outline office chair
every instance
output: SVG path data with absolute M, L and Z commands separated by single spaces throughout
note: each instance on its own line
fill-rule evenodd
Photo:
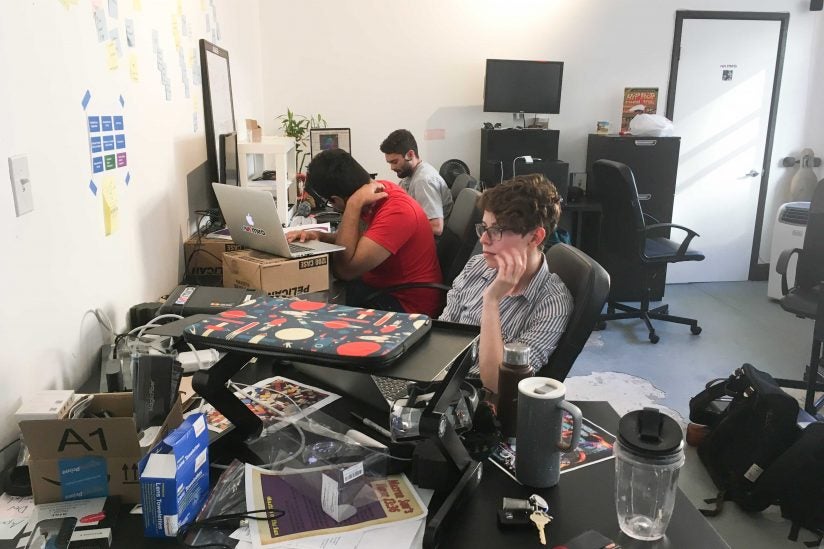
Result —
M 464 188 L 478 189 L 478 181 L 474 177 L 467 173 L 463 174 L 456 176 L 450 189 L 453 197 L 453 201 L 457 201 L 457 197 Z
M 571 293 L 574 301 L 574 306 L 565 330 L 555 349 L 544 366 L 535 375 L 553 378 L 561 382 L 565 379 L 599 319 L 600 313 L 608 297 L 610 285 L 610 278 L 608 273 L 599 263 L 583 252 L 567 244 L 558 243 L 545 252 L 549 271 L 558 275 Z
M 794 386 L 806 389 L 804 409 L 814 417 L 824 403 L 824 397 L 815 402 L 815 389 L 824 390 L 824 386 L 820 382 L 820 369 L 824 364 L 822 349 L 824 342 L 824 237 L 824 179 L 817 184 L 810 205 L 809 216 L 802 249 L 797 248 L 785 250 L 780 254 L 775 267 L 781 278 L 782 297 L 779 303 L 784 310 L 802 318 L 814 319 L 812 347 L 810 361 L 806 373 L 806 387 L 779 380 L 781 386 Z M 794 287 L 788 289 L 787 272 L 790 259 L 794 254 L 798 255 L 795 274 Z
M 445 292 L 449 290 L 454 279 L 461 271 L 471 256 L 474 247 L 479 239 L 475 231 L 475 225 L 481 222 L 483 213 L 478 206 L 478 200 L 481 193 L 477 189 L 464 188 L 458 196 L 442 233 L 436 244 L 436 250 L 442 274 L 443 283 L 408 283 L 380 289 L 366 297 L 364 301 L 367 308 L 374 299 L 384 294 L 401 289 L 427 287 L 440 289 Z
M 700 261 L 704 259 L 703 253 L 688 249 L 692 239 L 698 235 L 695 231 L 673 223 L 658 223 L 647 225 L 640 203 L 633 172 L 629 167 L 621 163 L 608 160 L 596 160 L 593 166 L 594 177 L 590 189 L 595 199 L 602 203 L 602 211 L 599 244 L 599 260 L 615 281 L 618 273 L 626 269 L 640 268 L 642 273 L 642 291 L 639 309 L 619 303 L 610 297 L 607 304 L 607 314 L 602 314 L 598 328 L 605 328 L 605 321 L 636 318 L 644 321 L 648 329 L 650 342 L 657 343 L 659 339 L 650 320 L 658 320 L 688 325 L 693 335 L 702 333 L 697 320 L 669 315 L 669 308 L 666 304 L 651 309 L 649 305 L 651 286 L 659 267 L 666 264 L 687 261 Z M 653 233 L 661 233 L 673 228 L 685 231 L 687 235 L 680 243 L 663 236 L 653 237 Z

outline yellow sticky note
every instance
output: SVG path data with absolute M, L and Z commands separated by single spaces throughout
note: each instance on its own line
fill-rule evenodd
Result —
M 106 47 L 107 65 L 110 70 L 116 70 L 118 67 L 118 63 L 117 48 L 114 40 L 111 40 L 106 43 Z
M 183 13 L 183 5 L 182 0 L 178 0 L 177 3 L 177 8 L 178 15 L 182 15 Z
M 133 3 L 134 11 L 139 12 L 142 10 L 142 1 L 140 0 L 133 0 Z
M 172 32 L 176 49 L 180 49 L 180 43 L 181 39 L 179 25 L 177 16 L 172 16 Z
M 117 231 L 119 224 L 119 211 L 116 185 L 113 176 L 106 176 L 102 182 L 102 197 L 104 221 L 105 235 L 108 236 Z
M 67 9 L 77 4 L 78 0 L 60 0 L 61 4 Z
M 129 55 L 129 67 L 130 75 L 131 79 L 135 82 L 139 82 L 139 77 L 137 56 L 134 52 Z

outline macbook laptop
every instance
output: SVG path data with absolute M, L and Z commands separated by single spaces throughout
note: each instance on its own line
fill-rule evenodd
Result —
M 212 183 L 221 210 L 232 239 L 236 244 L 282 257 L 295 258 L 334 252 L 345 249 L 344 247 L 315 240 L 298 243 L 288 243 L 277 210 L 274 198 L 269 191 Z

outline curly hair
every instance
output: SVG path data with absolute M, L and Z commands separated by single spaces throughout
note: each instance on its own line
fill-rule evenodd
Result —
M 498 224 L 522 235 L 542 226 L 546 229 L 548 235 L 555 231 L 561 214 L 560 197 L 553 183 L 541 174 L 526 174 L 517 176 L 484 192 L 479 199 L 479 209 L 493 213 Z

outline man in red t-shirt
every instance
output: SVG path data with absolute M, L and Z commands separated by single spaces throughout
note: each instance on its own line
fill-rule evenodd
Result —
M 289 234 L 290 240 L 304 240 L 316 238 L 344 246 L 345 250 L 332 254 L 332 265 L 335 276 L 346 281 L 346 305 L 365 306 L 364 298 L 379 289 L 411 282 L 441 283 L 442 279 L 431 228 L 426 215 L 418 203 L 397 185 L 388 181 L 374 181 L 360 164 L 341 148 L 322 152 L 311 161 L 307 169 L 306 188 L 328 201 L 343 216 L 335 234 L 304 231 Z M 443 302 L 443 292 L 430 288 L 409 288 L 390 292 L 369 305 L 379 309 L 421 313 L 434 317 L 440 312 Z

